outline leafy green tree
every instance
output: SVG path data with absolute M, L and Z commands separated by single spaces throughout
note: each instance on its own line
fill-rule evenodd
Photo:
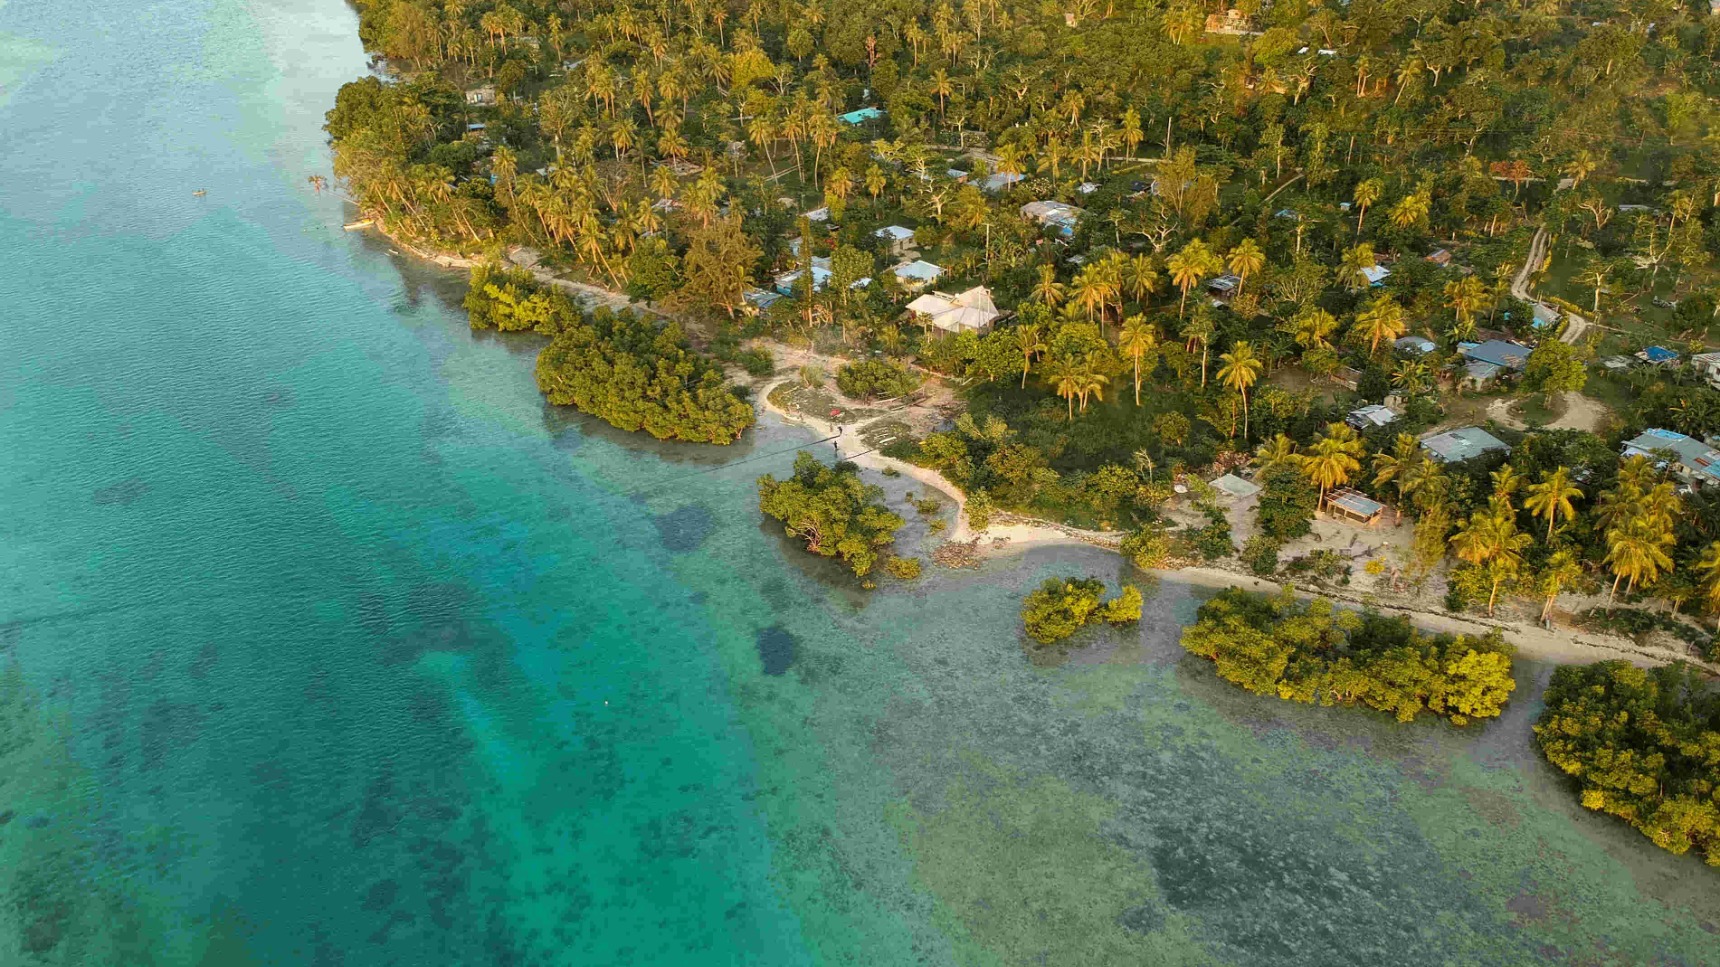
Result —
M 1117 598 L 1104 602 L 1105 583 L 1097 578 L 1049 578 L 1025 598 L 1021 612 L 1025 629 L 1032 639 L 1042 645 L 1056 644 L 1070 637 L 1086 625 L 1098 622 L 1124 624 L 1139 621 L 1142 609 L 1142 597 L 1137 587 L 1125 584 Z
M 1646 671 L 1621 660 L 1582 666 L 1562 666 L 1555 671 L 1544 696 L 1545 709 L 1534 728 L 1538 746 L 1549 762 L 1572 778 L 1584 807 L 1622 818 L 1665 850 L 1681 855 L 1694 849 L 1711 865 L 1720 867 L 1720 803 L 1714 796 L 1720 785 L 1720 699 L 1689 667 L 1681 664 Z
M 1549 339 L 1543 341 L 1531 351 L 1526 362 L 1523 380 L 1524 388 L 1532 392 L 1540 392 L 1549 396 L 1555 393 L 1580 391 L 1587 384 L 1586 352 L 1559 340 Z
M 829 468 L 803 450 L 796 456 L 793 475 L 782 482 L 768 475 L 758 479 L 760 511 L 784 524 L 788 534 L 805 542 L 808 552 L 841 559 L 858 577 L 865 579 L 886 555 L 904 521 L 882 504 L 883 489 L 863 483 L 854 464 L 843 463 Z
M 1201 605 L 1195 623 L 1184 630 L 1181 643 L 1188 652 L 1214 660 L 1219 676 L 1252 692 L 1305 703 L 1364 705 L 1390 713 L 1404 723 L 1427 711 L 1447 718 L 1456 726 L 1499 715 L 1515 687 L 1510 650 L 1496 632 L 1480 638 L 1424 634 L 1402 617 L 1388 618 L 1372 611 L 1354 612 L 1339 609 L 1326 599 L 1299 600 L 1288 590 L 1276 596 L 1257 595 L 1232 587 Z
M 871 400 L 905 396 L 920 385 L 920 377 L 899 363 L 883 360 L 864 360 L 843 365 L 837 372 L 836 381 L 842 392 L 852 399 Z

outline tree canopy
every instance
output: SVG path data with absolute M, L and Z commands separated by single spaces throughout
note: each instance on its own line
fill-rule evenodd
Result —
M 1181 638 L 1184 649 L 1215 661 L 1219 676 L 1252 692 L 1304 703 L 1364 705 L 1394 714 L 1400 722 L 1409 722 L 1427 711 L 1458 724 L 1499 715 L 1514 688 L 1511 653 L 1496 631 L 1480 638 L 1423 633 L 1404 618 L 1340 609 L 1325 599 L 1299 600 L 1290 592 L 1268 597 L 1232 588 L 1205 602 Z
M 1580 790 L 1583 806 L 1624 819 L 1664 849 L 1681 854 L 1695 849 L 1709 865 L 1720 866 L 1720 700 L 1710 683 L 1682 664 L 1646 670 L 1621 661 L 1557 668 L 1544 697 L 1545 708 L 1535 728 L 1538 745 L 1548 761 L 1572 778 Z
M 760 511 L 784 524 L 787 534 L 804 541 L 808 552 L 841 559 L 859 578 L 866 579 L 880 563 L 905 521 L 882 504 L 882 488 L 862 482 L 855 464 L 844 462 L 829 468 L 804 450 L 796 455 L 793 474 L 783 481 L 767 474 L 758 480 Z

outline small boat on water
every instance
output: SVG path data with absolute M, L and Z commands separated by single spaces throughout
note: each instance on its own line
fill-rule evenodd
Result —
M 354 231 L 366 229 L 372 227 L 374 223 L 373 219 L 366 218 L 350 222 L 344 225 L 344 230 L 349 231 Z
M 194 197 L 203 197 L 207 195 L 207 190 L 203 189 L 198 189 L 193 192 Z

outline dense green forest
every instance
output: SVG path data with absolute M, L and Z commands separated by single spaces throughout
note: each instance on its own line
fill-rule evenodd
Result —
M 1619 660 L 1582 667 L 1558 668 L 1545 695 L 1546 707 L 1535 729 L 1538 744 L 1550 762 L 1574 779 L 1581 791 L 1583 806 L 1622 818 L 1664 848 L 1679 854 L 1695 849 L 1711 866 L 1720 866 L 1720 694 L 1684 665 L 1645 670 Z
M 1394 714 L 1403 723 L 1427 711 L 1458 724 L 1499 715 L 1514 688 L 1511 654 L 1496 631 L 1482 638 L 1422 633 L 1403 617 L 1389 618 L 1371 610 L 1358 612 L 1337 608 L 1324 599 L 1300 600 L 1288 592 L 1270 597 L 1232 588 L 1202 604 L 1195 623 L 1184 630 L 1181 643 L 1189 652 L 1215 661 L 1219 676 L 1249 691 L 1304 703 L 1364 705 Z
M 899 0 L 868 6 L 817 3 L 358 0 L 364 44 L 378 56 L 378 75 L 345 86 L 327 120 L 339 176 L 359 206 L 394 233 L 445 249 L 494 253 L 527 245 L 552 269 L 630 293 L 724 347 L 761 336 L 864 362 L 842 372 L 863 397 L 906 391 L 886 360 L 959 385 L 967 419 L 946 431 L 895 442 L 887 452 L 940 470 L 986 507 L 1132 531 L 1132 557 L 1147 562 L 1234 555 L 1227 524 L 1172 525 L 1173 487 L 1244 465 L 1269 485 L 1243 559 L 1257 573 L 1335 566 L 1329 558 L 1280 558 L 1328 493 L 1352 487 L 1389 504 L 1416 532 L 1389 565 L 1394 586 L 1444 585 L 1448 606 L 1492 610 L 1504 599 L 1553 604 L 1572 590 L 1678 610 L 1720 608 L 1720 505 L 1655 461 L 1619 464 L 1618 443 L 1651 426 L 1703 437 L 1720 431 L 1720 393 L 1690 367 L 1599 368 L 1598 358 L 1658 345 L 1686 354 L 1709 348 L 1720 254 L 1720 20 L 1704 2 L 1374 0 L 1257 2 Z M 1608 413 L 1600 432 L 1495 429 L 1514 449 L 1465 461 L 1433 461 L 1418 438 L 1484 412 L 1492 396 L 1538 412 L 1581 389 Z M 944 292 L 985 285 L 1003 317 L 981 330 L 946 334 L 904 307 L 911 295 L 892 267 L 912 257 L 935 264 Z M 1488 339 L 1520 341 L 1528 364 L 1483 389 L 1467 384 L 1465 346 Z M 1342 421 L 1357 403 L 1392 400 L 1396 424 L 1356 431 Z M 1074 207 L 1072 222 L 1045 222 L 1022 206 L 1051 200 Z M 1512 293 L 1524 262 L 1536 306 Z

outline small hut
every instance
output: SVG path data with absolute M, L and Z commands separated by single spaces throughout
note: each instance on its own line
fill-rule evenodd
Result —
M 1325 509 L 1334 516 L 1353 523 L 1371 527 L 1381 519 L 1385 508 L 1382 504 L 1351 488 L 1331 490 L 1326 494 Z

